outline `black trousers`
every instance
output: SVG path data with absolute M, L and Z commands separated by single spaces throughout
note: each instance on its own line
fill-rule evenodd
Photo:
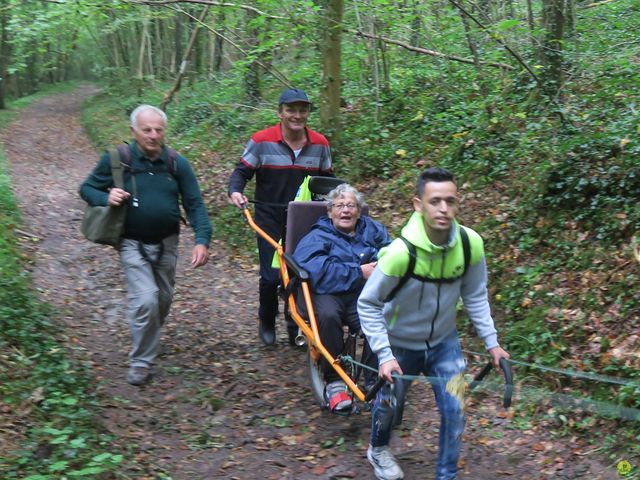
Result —
M 321 295 L 312 293 L 312 302 L 321 340 L 327 350 L 334 358 L 342 353 L 344 346 L 344 333 L 343 326 L 347 326 L 350 333 L 356 334 L 360 332 L 360 323 L 357 311 L 357 302 L 360 292 L 333 295 L 329 294 Z M 327 383 L 340 379 L 329 362 L 322 358 L 320 365 Z M 377 358 L 371 351 L 369 345 L 364 339 L 364 363 L 373 368 L 377 368 Z M 296 302 L 298 309 L 304 318 L 308 316 L 303 296 L 299 292 Z M 367 383 L 375 381 L 376 373 L 365 369 L 365 379 Z

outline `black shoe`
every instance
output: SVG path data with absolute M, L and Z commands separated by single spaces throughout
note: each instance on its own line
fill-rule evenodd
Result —
M 264 345 L 270 346 L 275 345 L 276 341 L 275 330 L 275 319 L 267 320 L 259 319 L 259 336 Z

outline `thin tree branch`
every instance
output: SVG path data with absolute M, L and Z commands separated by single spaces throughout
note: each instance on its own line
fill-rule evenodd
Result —
M 611 51 L 619 47 L 637 44 L 640 44 L 640 40 L 636 40 L 634 41 L 627 41 L 616 44 L 609 47 Z
M 20 235 L 25 236 L 31 238 L 35 240 L 39 240 L 42 238 L 41 237 L 32 233 L 26 232 L 26 231 L 15 228 L 14 227 L 13 231 Z
M 605 0 L 601 1 L 592 3 L 579 7 L 580 10 L 587 9 L 600 6 L 611 2 L 616 0 Z
M 238 4 L 227 2 L 218 2 L 210 0 L 129 0 L 131 3 L 142 4 L 153 6 L 165 6 L 178 3 L 186 3 L 201 4 L 210 6 L 227 7 L 231 7 L 243 9 L 255 12 L 259 15 L 272 19 L 281 19 L 286 20 L 288 17 L 270 15 L 250 5 Z
M 359 36 L 372 39 L 383 41 L 383 42 L 400 46 L 408 50 L 436 57 L 473 65 L 475 64 L 474 60 L 447 54 L 431 50 L 413 46 L 405 42 L 381 36 L 376 36 L 359 30 L 355 31 L 351 30 L 347 30 L 348 32 L 353 33 Z M 513 66 L 507 64 L 496 62 L 481 62 L 481 64 L 503 69 L 508 70 L 514 70 Z
M 203 10 L 198 21 L 194 27 L 186 50 L 183 56 L 177 77 L 173 86 L 165 95 L 160 106 L 161 110 L 165 111 L 167 106 L 172 100 L 175 93 L 178 92 L 181 86 L 182 80 L 185 74 L 187 65 L 188 59 L 195 44 L 198 32 L 209 10 L 209 6 L 206 6 Z
M 162 5 L 187 16 L 200 24 L 202 27 L 218 36 L 240 51 L 243 55 L 248 56 L 249 54 L 241 47 L 220 32 L 206 24 L 184 10 L 167 5 Z M 280 72 L 274 68 L 270 68 L 258 59 L 253 60 L 264 69 L 287 88 L 291 88 L 292 86 L 291 82 Z
M 485 32 L 489 33 L 490 37 L 493 39 L 513 56 L 516 60 L 532 77 L 541 88 L 542 86 L 542 82 L 533 70 L 526 63 L 519 54 L 497 36 L 495 35 L 473 15 L 455 0 L 449 0 L 449 2 L 461 11 L 466 16 Z
M 456 7 L 484 31 L 488 33 L 492 39 L 493 39 L 510 53 L 527 72 L 532 76 L 541 92 L 546 95 L 550 102 L 557 107 L 557 113 L 563 123 L 566 123 L 566 119 L 561 105 L 558 103 L 557 98 L 546 93 L 543 82 L 528 65 L 517 52 L 510 47 L 496 35 L 495 35 L 473 15 L 455 0 L 450 0 L 448 1 Z

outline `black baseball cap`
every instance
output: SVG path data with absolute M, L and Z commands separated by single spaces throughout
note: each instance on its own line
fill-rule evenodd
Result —
M 299 102 L 306 103 L 311 105 L 313 103 L 309 101 L 306 93 L 300 89 L 288 89 L 284 90 L 280 96 L 279 105 L 285 104 L 289 104 Z

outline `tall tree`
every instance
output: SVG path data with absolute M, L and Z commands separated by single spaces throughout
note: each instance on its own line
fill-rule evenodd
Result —
M 8 18 L 10 11 L 7 7 L 7 0 L 0 0 L 0 109 L 5 109 L 6 107 L 5 99 L 6 95 L 6 89 L 8 73 L 8 69 L 10 54 L 9 36 L 7 26 Z
M 565 23 L 565 4 L 564 0 L 543 0 L 542 5 L 542 20 L 545 31 L 541 51 L 541 57 L 544 70 L 542 77 L 544 88 L 549 96 L 555 97 L 562 87 L 564 79 L 563 68 L 563 47 Z
M 339 140 L 341 129 L 340 117 L 341 87 L 341 41 L 342 21 L 344 10 L 343 0 L 325 0 L 325 26 L 322 44 L 322 94 L 320 104 L 320 120 L 323 131 L 333 143 Z
M 257 57 L 259 57 L 259 31 L 255 24 L 255 19 L 259 16 L 256 12 L 252 10 L 245 11 L 246 25 L 245 29 L 249 34 L 247 42 L 251 49 L 251 54 L 245 69 L 244 75 L 245 91 L 250 103 L 256 103 L 260 97 L 260 90 L 261 68 Z
M 220 34 L 216 33 L 215 35 L 215 39 L 213 55 L 213 62 L 212 64 L 214 72 L 218 72 L 221 70 L 224 51 L 223 50 L 224 42 L 223 38 Z M 216 17 L 216 27 L 219 31 L 223 31 L 225 23 L 225 13 L 222 9 Z
M 202 11 L 197 22 L 193 22 L 193 27 L 187 48 L 182 59 L 177 77 L 173 86 L 165 95 L 161 103 L 160 108 L 165 111 L 167 106 L 171 101 L 175 93 L 179 91 L 181 86 L 182 80 L 186 72 L 188 61 L 195 44 L 202 22 L 207 16 L 209 7 L 207 5 Z

